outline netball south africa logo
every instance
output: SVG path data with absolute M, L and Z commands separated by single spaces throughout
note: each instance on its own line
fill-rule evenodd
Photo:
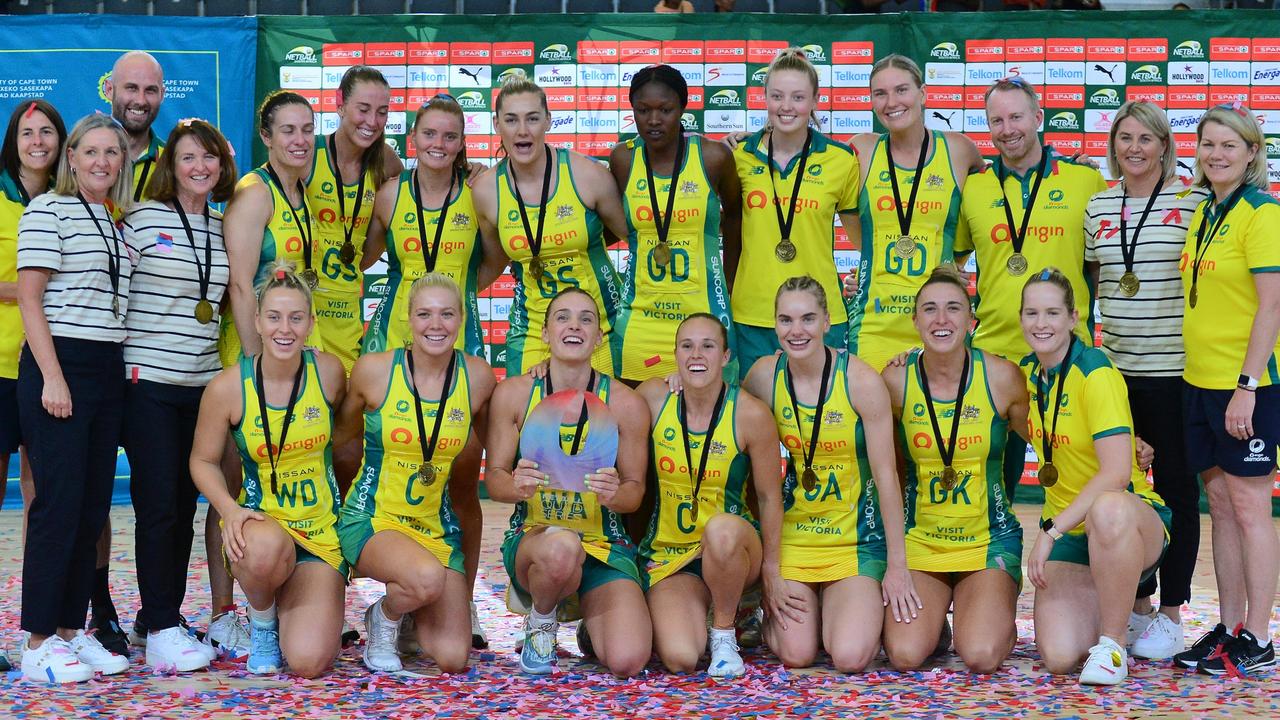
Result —
M 550 487 L 573 492 L 586 492 L 585 476 L 602 468 L 615 466 L 618 447 L 618 430 L 616 421 L 603 401 L 597 395 L 575 390 L 564 390 L 543 398 L 526 420 L 521 433 L 520 448 L 521 456 L 537 463 L 538 469 L 548 476 Z M 574 437 L 578 437 L 576 454 L 568 454 L 566 447 L 574 444 Z M 585 405 L 587 420 L 579 434 L 579 426 Z M 569 443 L 562 443 L 562 434 L 568 437 Z

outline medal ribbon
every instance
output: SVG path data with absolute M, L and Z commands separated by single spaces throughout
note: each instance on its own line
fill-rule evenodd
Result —
M 311 218 L 306 198 L 305 188 L 300 178 L 296 185 L 302 205 L 303 221 L 299 221 L 297 212 L 290 206 L 290 212 L 301 239 L 303 247 L 303 256 L 304 270 L 312 270 L 312 243 Z M 280 177 L 269 162 L 265 165 L 267 173 L 281 195 L 288 205 L 288 197 Z M 302 229 L 304 221 L 306 230 Z
M 901 198 L 896 170 L 896 163 L 893 158 L 890 135 L 886 134 L 886 147 L 888 151 L 888 169 L 896 212 L 899 221 L 900 235 L 909 236 L 911 220 L 920 183 L 920 176 L 925 165 L 929 143 L 930 132 L 926 130 L 916 166 L 915 174 L 906 209 L 902 207 Z
M 714 432 L 718 424 L 727 392 L 727 384 L 722 382 L 704 438 L 696 476 L 693 473 L 690 436 L 687 415 L 687 405 L 684 401 L 683 395 L 677 397 L 678 416 L 681 427 L 688 471 L 693 489 L 693 504 L 697 503 L 701 485 L 703 481 L 709 456 L 709 452 Z
M 438 259 L 439 248 L 446 219 L 457 174 L 451 168 L 450 175 L 450 184 L 439 213 L 433 242 L 429 251 L 425 244 L 426 233 L 423 212 L 422 191 L 418 178 L 418 172 L 421 166 L 414 169 L 414 178 L 412 194 L 415 205 L 418 228 L 427 272 L 434 272 Z
M 197 273 L 200 296 L 200 300 L 207 300 L 212 266 L 212 257 L 209 207 L 206 202 L 203 211 L 205 243 L 203 265 L 200 260 L 193 230 L 181 203 L 175 198 L 174 207 L 192 247 Z
M 1129 214 L 1127 206 L 1127 187 L 1122 193 L 1122 205 L 1120 219 L 1120 229 L 1121 238 L 1120 247 L 1126 273 L 1133 273 L 1135 264 L 1138 239 L 1141 230 L 1144 226 L 1153 207 L 1156 199 L 1164 186 L 1165 181 L 1162 176 L 1148 200 L 1136 226 L 1132 243 L 1127 242 L 1127 218 Z
M 143 162 L 142 166 L 141 175 L 134 189 L 133 198 L 134 202 L 140 202 L 145 188 L 148 177 L 154 162 L 154 159 L 148 159 Z
M 532 230 L 525 205 L 514 170 L 514 166 L 508 163 L 508 171 L 512 179 L 512 185 L 520 216 L 529 244 L 529 248 L 534 259 L 539 257 L 542 244 L 542 238 L 552 172 L 553 158 L 551 149 L 544 145 L 545 157 L 546 161 L 544 171 L 543 182 L 539 204 L 539 211 L 536 237 Z
M 970 374 L 970 354 L 966 349 L 952 420 L 948 444 L 944 445 L 940 426 L 935 408 L 922 354 L 917 363 L 920 381 L 939 454 L 945 467 L 952 467 L 955 454 L 956 443 L 964 399 Z
M 328 146 L 334 151 L 329 154 L 331 168 L 337 181 L 337 196 L 339 207 L 339 221 L 342 226 L 345 244 L 353 244 L 352 239 L 362 206 L 364 189 L 367 175 L 367 161 L 362 155 L 360 171 L 354 208 L 350 228 L 344 219 L 345 215 L 345 183 L 338 163 L 336 143 L 336 130 L 329 138 Z
M 274 452 L 271 437 L 271 433 L 264 387 L 264 381 L 262 369 L 262 356 L 258 355 L 255 376 L 255 385 L 268 458 L 271 469 L 270 478 L 272 495 L 277 494 L 277 465 L 286 444 L 287 435 L 298 399 L 299 390 L 306 363 L 304 358 L 299 357 L 299 365 L 294 378 L 289 400 L 285 412 L 280 439 L 279 452 Z
M 666 243 L 669 232 L 673 211 L 678 179 L 685 151 L 685 140 L 682 132 L 677 145 L 671 178 L 671 182 L 667 195 L 666 209 L 662 216 L 657 216 L 658 200 L 655 185 L 655 179 L 647 143 L 641 145 L 642 156 L 644 161 L 649 194 L 655 217 L 655 228 L 659 243 Z
M 795 176 L 787 213 L 785 219 L 776 193 L 775 170 L 775 164 L 773 160 L 773 135 L 771 131 L 767 147 L 771 186 L 774 197 L 773 201 L 782 242 L 791 242 L 790 237 L 795 215 L 798 197 L 812 140 L 812 130 L 807 128 L 806 139 L 803 145 L 795 172 Z
M 1042 427 L 1041 452 L 1041 458 L 1046 465 L 1052 464 L 1052 456 L 1055 445 L 1053 438 L 1056 434 L 1056 428 L 1058 421 L 1065 382 L 1065 377 L 1069 370 L 1071 355 L 1076 339 L 1073 333 L 1070 338 L 1067 350 L 1061 363 L 1058 368 L 1056 395 L 1053 406 L 1052 427 L 1046 425 L 1046 409 L 1045 402 L 1047 393 L 1042 390 L 1037 393 L 1036 404 Z
M 119 252 L 120 239 L 116 232 L 114 224 L 108 218 L 108 225 L 111 229 L 110 238 L 102 228 L 99 219 L 93 211 L 82 194 L 77 193 L 77 197 L 106 245 L 108 257 L 108 272 L 112 290 L 112 304 L 113 314 L 119 317 L 118 311 L 120 295 L 121 264 L 122 258 Z
M 582 436 L 588 417 L 588 413 L 586 401 L 584 396 L 579 418 L 577 422 L 574 438 L 569 455 L 576 455 L 580 447 Z M 554 394 L 554 391 L 551 378 L 550 368 L 548 368 L 547 375 L 545 381 L 546 392 L 544 397 Z M 596 377 L 596 371 L 592 368 L 587 387 L 585 392 L 588 393 L 594 392 Z
M 406 353 L 409 376 L 409 383 L 414 399 L 414 403 L 417 425 L 419 433 L 419 441 L 424 463 L 431 463 L 434 454 L 445 413 L 445 406 L 453 379 L 457 356 L 456 352 L 451 351 L 436 409 L 436 414 L 432 431 L 429 440 L 425 430 L 424 416 L 421 404 L 422 400 L 417 388 L 412 348 L 407 348 Z
M 1050 159 L 1050 149 L 1042 148 L 1042 159 L 1030 194 L 1024 206 L 1024 212 L 1019 231 L 1014 231 L 1015 224 L 1009 200 L 1005 188 L 1005 182 L 1006 176 L 1003 171 L 1003 164 L 997 175 L 1004 204 L 1004 209 L 1010 233 L 1010 239 L 1014 254 L 1021 254 L 1029 222 L 1035 207 L 1035 202 Z
M 1212 243 L 1212 239 L 1217 233 L 1246 187 L 1243 182 L 1229 197 L 1220 214 L 1217 218 L 1208 235 L 1208 239 L 1206 243 L 1204 232 L 1208 217 L 1207 210 L 1202 216 L 1202 220 L 1197 230 L 1195 256 L 1192 267 L 1192 293 L 1197 292 L 1197 288 L 1200 266 Z M 1212 209 L 1212 205 L 1207 205 L 1206 210 Z
M 810 436 L 810 441 L 808 450 L 801 448 L 806 471 L 811 469 L 813 460 L 816 455 L 816 449 L 820 434 L 820 428 L 822 421 L 822 413 L 826 397 L 828 385 L 828 376 L 832 367 L 833 353 L 824 346 L 824 365 L 815 410 L 813 426 Z M 794 386 L 794 381 L 790 365 L 788 363 L 785 367 L 785 375 L 786 385 L 795 418 L 799 437 L 803 438 L 803 430 L 797 397 Z

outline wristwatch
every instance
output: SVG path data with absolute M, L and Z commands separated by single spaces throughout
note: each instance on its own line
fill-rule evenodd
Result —
M 1258 377 L 1257 379 L 1246 374 L 1240 374 L 1238 379 L 1237 388 L 1250 392 L 1255 392 L 1259 383 Z
M 1060 539 L 1064 534 L 1056 528 L 1052 518 L 1049 517 L 1042 520 L 1040 524 L 1040 529 L 1054 540 Z

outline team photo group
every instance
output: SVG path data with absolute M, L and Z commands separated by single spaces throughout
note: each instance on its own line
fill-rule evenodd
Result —
M 547 94 L 524 73 L 509 73 L 492 98 L 498 162 L 467 158 L 463 107 L 444 92 L 408 117 L 409 168 L 385 140 L 391 89 L 377 68 L 356 64 L 341 77 L 335 133 L 321 136 L 311 101 L 287 89 L 261 97 L 254 125 L 268 161 L 253 168 L 205 118 L 154 126 L 165 94 L 163 64 L 141 50 L 120 54 L 103 89 L 112 111 L 72 119 L 36 97 L 11 105 L 0 155 L 0 467 L 21 451 L 24 500 L 20 672 L 27 681 L 66 684 L 129 670 L 129 644 L 145 647 L 145 665 L 185 674 L 233 657 L 252 674 L 326 675 L 342 648 L 348 582 L 359 576 L 385 584 L 385 594 L 363 610 L 361 659 L 371 672 L 396 672 L 417 652 L 448 674 L 465 671 L 487 639 L 474 598 L 483 524 L 481 494 L 513 507 L 501 547 L 508 610 L 525 616 L 517 667 L 531 676 L 556 672 L 559 625 L 575 623 L 582 653 L 620 679 L 653 672 L 743 676 L 742 646 L 760 645 L 789 669 L 828 661 L 837 673 L 861 673 L 883 653 L 892 670 L 915 670 L 951 648 L 972 674 L 999 673 L 1015 647 L 1018 594 L 1031 583 L 1035 650 L 1045 670 L 1092 686 L 1124 683 L 1132 656 L 1207 675 L 1246 677 L 1276 665 L 1270 625 L 1280 570 L 1280 542 L 1270 513 L 1280 431 L 1280 204 L 1269 193 L 1264 135 L 1247 105 L 1214 106 L 1198 121 L 1193 174 L 1180 175 L 1170 123 L 1159 105 L 1136 99 L 1115 112 L 1106 155 L 1111 184 L 1090 159 L 1063 155 L 1041 139 L 1044 115 L 1037 89 L 1016 75 L 995 81 L 983 95 L 994 161 L 962 133 L 926 129 L 924 76 L 913 58 L 888 54 L 870 69 L 873 117 L 886 130 L 837 141 L 818 124 L 819 74 L 799 47 L 774 57 L 763 80 L 767 126 L 713 140 L 682 127 L 691 89 L 676 67 L 655 64 L 635 73 L 626 96 L 637 135 L 614 146 L 605 163 L 550 143 Z M 108 588 L 111 496 L 120 446 L 129 460 L 140 609 L 124 629 Z M 1182 629 L 1200 542 L 1200 484 L 1208 497 L 1220 617 L 1201 637 Z M 514 284 L 503 368 L 487 363 L 477 297 L 509 272 Z M 201 495 L 212 619 L 197 632 L 182 616 Z M 1023 529 L 1012 507 L 1030 443 L 1044 500 L 1037 527 Z M 366 321 L 363 273 L 384 261 L 387 292 Z M 833 253 L 837 222 L 861 255 L 855 271 L 842 278 Z

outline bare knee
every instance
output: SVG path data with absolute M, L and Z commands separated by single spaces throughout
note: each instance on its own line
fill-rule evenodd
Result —
M 874 659 L 878 646 L 873 645 L 869 648 L 838 648 L 829 650 L 833 666 L 839 672 L 849 674 L 862 672 Z
M 460 673 L 466 670 L 469 659 L 470 649 L 469 644 L 441 649 L 434 658 L 441 672 L 450 673 Z
M 1048 647 L 1042 644 L 1038 646 L 1042 662 L 1047 672 L 1056 675 L 1065 675 L 1075 673 L 1080 663 L 1080 657 L 1075 653 L 1062 648 Z
M 886 653 L 891 666 L 897 671 L 912 671 L 918 669 L 928 658 L 932 648 L 926 648 L 923 644 L 907 642 L 893 642 L 885 641 L 885 647 Z
M 1011 648 L 1006 643 L 998 642 L 993 639 L 971 642 L 957 646 L 957 651 L 965 665 L 973 674 L 990 674 L 997 671 L 1007 656 Z
M 610 672 L 620 679 L 630 678 L 638 674 L 643 670 L 649 659 L 649 653 L 648 648 L 635 647 L 611 648 L 605 663 Z
M 558 584 L 567 582 L 575 576 L 582 564 L 584 552 L 576 534 L 564 532 L 558 532 L 544 537 L 537 550 L 533 560 L 538 572 L 545 581 Z
M 423 564 L 410 570 L 398 583 L 412 602 L 415 609 L 431 605 L 438 601 L 443 592 L 446 571 L 442 566 Z
M 712 559 L 721 560 L 728 559 L 741 550 L 741 531 L 740 524 L 744 522 L 733 515 L 725 513 L 719 513 L 708 520 L 704 528 L 701 542 L 705 556 Z
M 692 647 L 682 647 L 667 650 L 660 653 L 660 658 L 664 666 L 669 672 L 681 674 L 691 673 L 695 671 L 700 658 L 700 653 Z
M 307 679 L 312 679 L 320 676 L 331 670 L 336 652 L 330 653 L 324 651 L 299 653 L 288 657 L 289 670 L 294 674 Z
M 242 573 L 264 582 L 275 579 L 277 584 L 282 583 L 288 564 L 289 553 L 293 552 L 292 543 L 288 538 L 281 537 L 281 533 L 270 533 L 264 532 L 258 534 L 247 543 L 242 558 L 235 563 L 238 578 Z
M 1136 529 L 1137 525 L 1134 509 L 1134 501 L 1123 492 L 1105 492 L 1095 499 L 1087 513 L 1085 521 L 1091 537 L 1099 539 L 1116 539 Z

